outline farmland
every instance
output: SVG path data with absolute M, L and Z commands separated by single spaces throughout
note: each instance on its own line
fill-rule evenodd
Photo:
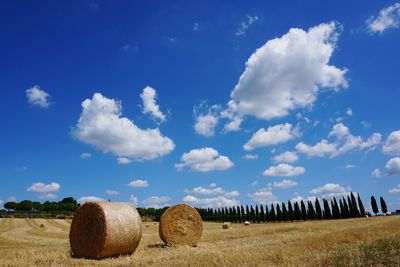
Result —
M 158 235 L 158 225 L 154 223 L 143 223 L 143 235 L 138 248 L 133 255 L 129 255 L 101 260 L 71 259 L 68 238 L 70 220 L 44 219 L 0 219 L 0 266 L 123 266 L 127 265 L 142 266 L 160 265 L 183 266 L 338 266 L 400 266 L 400 216 L 394 216 L 339 220 L 315 221 L 282 223 L 254 224 L 247 226 L 239 224 L 233 224 L 233 229 L 223 231 L 220 223 L 205 223 L 203 235 L 198 247 L 176 247 L 168 248 L 164 247 Z

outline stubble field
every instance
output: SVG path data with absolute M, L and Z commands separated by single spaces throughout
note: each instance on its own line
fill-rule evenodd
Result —
M 202 239 L 198 247 L 176 247 L 168 248 L 164 247 L 158 235 L 158 225 L 154 223 L 143 224 L 143 235 L 139 246 L 133 255 L 128 255 L 100 260 L 71 259 L 68 238 L 70 220 L 42 219 L 0 219 L 0 266 L 150 266 L 154 265 L 161 266 L 400 266 L 400 216 L 323 221 L 283 223 L 255 224 L 248 226 L 233 223 L 233 229 L 223 231 L 220 223 L 205 223 Z

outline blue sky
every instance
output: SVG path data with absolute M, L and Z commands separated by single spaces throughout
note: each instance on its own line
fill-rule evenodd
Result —
M 368 208 L 370 195 L 384 196 L 391 210 L 400 209 L 400 104 L 400 76 L 395 74 L 400 66 L 400 3 L 389 1 L 338 2 L 294 1 L 280 3 L 193 1 L 147 1 L 141 4 L 128 1 L 80 1 L 75 3 L 14 1 L 1 4 L 0 17 L 1 98 L 0 165 L 0 204 L 12 200 L 32 199 L 42 201 L 72 196 L 82 202 L 101 198 L 131 202 L 138 206 L 161 206 L 184 202 L 201 207 L 260 203 L 346 195 L 350 191 L 359 192 Z

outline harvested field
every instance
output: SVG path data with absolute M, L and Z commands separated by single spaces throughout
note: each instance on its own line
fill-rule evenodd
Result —
M 70 257 L 68 238 L 70 220 L 16 219 L 0 219 L 0 266 L 144 266 L 159 265 L 168 266 L 400 266 L 400 216 L 324 221 L 262 224 L 252 224 L 248 226 L 241 224 L 232 224 L 231 231 L 224 231 L 221 227 L 221 223 L 203 223 L 204 231 L 198 247 L 185 246 L 166 248 L 159 237 L 157 225 L 151 223 L 148 227 L 143 227 L 143 234 L 141 242 L 133 255 L 97 260 L 75 259 Z M 39 228 L 41 224 L 45 225 L 44 229 Z

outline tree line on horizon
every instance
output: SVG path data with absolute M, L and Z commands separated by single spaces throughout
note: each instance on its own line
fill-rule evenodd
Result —
M 300 220 L 312 220 L 335 219 L 356 218 L 371 214 L 366 212 L 362 201 L 359 194 L 356 198 L 352 192 L 347 197 L 343 197 L 338 200 L 334 196 L 330 201 L 326 199 L 322 199 L 322 205 L 318 198 L 315 199 L 314 204 L 311 200 L 305 201 L 305 200 L 283 203 L 273 203 L 269 206 L 265 205 L 242 205 L 234 207 L 212 208 L 196 208 L 204 221 L 220 222 L 224 221 L 237 222 L 249 221 L 254 223 L 267 222 L 274 222 Z M 47 201 L 43 203 L 26 200 L 19 202 L 6 202 L 3 207 L 10 212 L 41 213 L 49 212 L 54 213 L 61 213 L 65 212 L 72 213 L 81 205 L 73 197 L 67 197 L 58 202 L 53 202 Z M 138 207 L 137 210 L 142 217 L 148 217 L 158 221 L 160 217 L 168 207 L 158 208 L 146 208 Z M 371 204 L 372 212 L 377 215 L 379 211 L 375 197 L 371 195 Z M 380 196 L 381 212 L 387 214 L 387 206 L 383 198 Z
M 300 202 L 296 201 L 292 203 L 292 200 L 287 203 L 272 203 L 270 206 L 266 205 L 249 205 L 242 205 L 234 207 L 226 207 L 214 209 L 212 208 L 197 208 L 201 216 L 204 221 L 222 222 L 226 221 L 240 223 L 246 221 L 255 223 L 266 222 L 272 222 L 310 220 L 341 219 L 363 217 L 371 213 L 366 212 L 362 201 L 358 193 L 357 200 L 352 191 L 347 197 L 343 197 L 338 201 L 335 196 L 330 201 L 326 199 L 322 199 L 322 205 L 318 198 L 315 199 L 314 203 L 310 200 L 306 201 L 302 200 Z M 373 213 L 377 215 L 379 211 L 375 198 L 371 196 L 371 205 Z M 381 210 L 385 215 L 388 211 L 384 199 L 380 196 Z

